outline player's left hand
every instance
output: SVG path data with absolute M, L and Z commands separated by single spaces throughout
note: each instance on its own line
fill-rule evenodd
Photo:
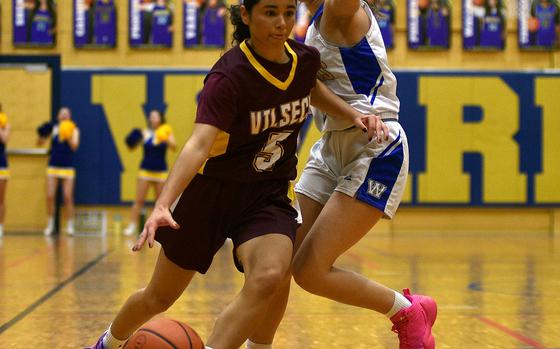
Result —
M 169 226 L 175 229 L 179 229 L 179 225 L 173 218 L 168 208 L 161 206 L 156 205 L 153 211 L 147 220 L 141 233 L 138 239 L 132 248 L 133 251 L 137 251 L 141 250 L 145 243 L 148 242 L 148 246 L 151 248 L 153 247 L 155 239 L 155 234 L 158 227 Z
M 369 114 L 354 119 L 355 126 L 361 129 L 368 134 L 368 138 L 370 141 L 375 137 L 378 143 L 388 140 L 389 136 L 389 132 L 387 127 L 379 115 Z

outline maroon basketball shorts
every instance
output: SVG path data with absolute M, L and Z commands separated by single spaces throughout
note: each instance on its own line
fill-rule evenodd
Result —
M 178 230 L 167 227 L 158 228 L 155 239 L 160 242 L 167 258 L 184 269 L 197 271 L 203 274 L 208 270 L 215 255 L 227 238 L 231 238 L 234 244 L 233 256 L 237 267 L 242 272 L 242 267 L 236 257 L 235 252 L 236 248 L 247 241 L 266 234 L 275 233 L 286 235 L 294 242 L 297 226 L 297 212 L 291 205 L 288 195 L 289 181 L 285 180 L 264 181 L 247 183 L 220 180 L 197 174 L 182 194 L 172 213 L 173 217 L 180 226 Z

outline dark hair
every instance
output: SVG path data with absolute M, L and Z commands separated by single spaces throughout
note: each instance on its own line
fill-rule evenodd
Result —
M 250 38 L 250 32 L 249 28 L 242 20 L 240 8 L 244 6 L 249 14 L 251 14 L 253 7 L 261 1 L 259 0 L 243 0 L 241 5 L 232 5 L 229 7 L 230 19 L 231 24 L 235 27 L 232 36 L 232 47 L 241 44 L 245 40 Z
M 250 32 L 249 28 L 243 21 L 241 16 L 240 7 L 244 6 L 249 13 L 251 13 L 252 9 L 261 0 L 243 0 L 242 5 L 231 5 L 229 9 L 230 17 L 230 23 L 234 26 L 234 30 L 232 36 L 232 47 L 240 44 L 246 39 L 250 38 Z

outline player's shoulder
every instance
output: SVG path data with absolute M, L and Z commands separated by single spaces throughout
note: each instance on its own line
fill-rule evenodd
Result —
M 241 66 L 247 65 L 247 61 L 244 58 L 243 53 L 238 44 L 225 52 L 218 60 L 214 65 L 211 70 L 211 72 L 216 71 L 222 71 L 226 72 Z
M 219 76 L 221 80 L 225 77 L 228 82 L 235 82 L 239 76 L 240 72 L 245 71 L 248 63 L 244 58 L 241 50 L 238 46 L 234 46 L 223 54 L 213 66 L 210 70 L 205 79 L 205 83 L 209 79 L 210 75 L 214 77 Z

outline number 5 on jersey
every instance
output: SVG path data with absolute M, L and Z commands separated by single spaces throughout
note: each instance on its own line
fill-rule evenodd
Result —
M 253 161 L 253 166 L 257 172 L 270 171 L 273 169 L 275 163 L 283 156 L 284 152 L 281 142 L 288 138 L 293 131 L 289 130 L 290 131 L 275 132 L 271 132 L 269 136 L 268 140 L 261 150 L 261 151 L 257 153 Z

